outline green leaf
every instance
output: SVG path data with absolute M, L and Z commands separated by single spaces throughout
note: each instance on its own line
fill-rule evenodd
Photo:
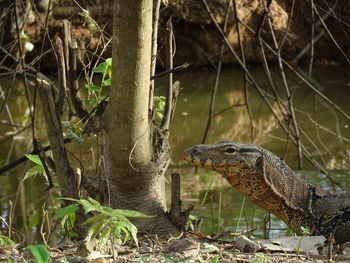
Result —
M 87 213 L 91 211 L 95 211 L 98 210 L 98 207 L 97 207 L 89 202 L 88 200 L 83 199 L 79 201 L 83 207 L 86 214 Z
M 100 240 L 103 242 L 107 240 L 110 234 L 111 230 L 111 228 L 109 227 L 107 227 L 102 230 L 104 231 L 102 231 L 100 236 L 99 239 Z
M 89 90 L 97 92 L 101 91 L 101 87 L 97 86 L 93 84 L 85 84 L 85 88 L 89 89 Z
M 106 225 L 108 223 L 107 220 L 103 220 L 94 224 L 89 228 L 89 232 L 90 238 L 91 240 L 97 236 L 102 230 Z
M 98 220 L 101 220 L 107 217 L 109 215 L 106 215 L 101 213 L 99 214 L 98 214 L 88 219 L 84 222 L 82 223 L 84 224 L 88 224 Z
M 78 204 L 73 204 L 69 205 L 65 207 L 64 207 L 59 210 L 58 211 L 53 218 L 53 220 L 58 220 L 56 219 L 62 218 L 78 210 L 79 207 Z
M 211 263 L 217 263 L 219 261 L 219 257 L 217 254 L 211 261 Z
M 25 154 L 24 154 L 28 159 L 37 164 L 42 166 L 42 163 L 39 157 L 39 155 Z
M 49 259 L 49 254 L 47 248 L 43 245 L 33 245 L 35 246 L 30 246 L 26 247 L 31 251 L 32 254 L 35 258 L 37 262 L 38 263 L 47 263 Z
M 111 84 L 111 78 L 110 78 L 103 80 L 103 84 L 102 82 L 103 86 L 110 86 Z
M 185 262 L 193 258 L 191 256 L 187 256 L 189 257 L 182 258 L 177 261 L 180 262 Z M 216 263 L 216 262 L 215 261 L 215 263 Z
M 306 227 L 300 226 L 301 232 L 302 230 L 302 235 L 305 236 L 306 235 L 310 235 L 310 230 Z
M 150 257 L 144 256 L 139 256 L 141 257 L 134 259 L 137 261 L 141 261 L 141 262 L 145 261 L 149 261 L 152 259 Z
M 146 215 L 140 212 L 132 210 L 128 210 L 114 209 L 114 211 L 115 211 L 125 216 L 125 217 L 142 218 L 151 218 L 156 216 L 154 216 Z
M 112 66 L 112 58 L 107 58 L 105 61 L 106 64 L 110 66 Z
M 104 73 L 108 65 L 106 62 L 103 62 L 99 64 L 94 68 L 93 68 L 92 72 L 97 73 Z
M 24 181 L 29 178 L 35 176 L 39 174 L 44 174 L 44 170 L 43 166 L 39 165 L 37 165 L 27 170 L 23 179 L 23 181 Z
M 160 119 L 164 118 L 163 117 L 163 114 L 159 112 L 156 112 L 156 116 Z
M 213 252 L 216 251 L 220 250 L 215 246 L 207 243 L 203 243 L 204 247 L 208 249 Z
M 127 227 L 124 227 L 119 224 L 117 228 L 117 229 L 121 229 L 125 234 L 124 240 L 123 243 L 125 243 L 130 240 L 130 233 Z M 138 240 L 136 239 L 134 239 L 136 243 L 137 247 L 138 245 Z M 124 222 L 119 222 L 122 223 Z
M 29 41 L 30 39 L 28 35 L 26 33 L 22 32 L 21 33 L 20 37 L 21 39 L 21 40 L 25 41 Z
M 100 203 L 96 200 L 92 198 L 89 197 L 88 200 L 89 202 L 97 207 L 101 208 L 102 207 Z
M 6 236 L 0 235 L 0 247 L 8 246 L 12 247 L 15 246 L 15 242 Z

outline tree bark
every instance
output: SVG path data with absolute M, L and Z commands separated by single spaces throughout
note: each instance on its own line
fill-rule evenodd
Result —
M 112 58 L 113 62 L 112 84 L 110 91 L 110 100 L 104 118 L 105 125 L 102 148 L 103 155 L 102 170 L 107 176 L 108 194 L 108 202 L 104 202 L 116 208 L 137 210 L 150 215 L 158 215 L 153 219 L 136 221 L 138 227 L 142 230 L 150 232 L 173 232 L 174 228 L 164 213 L 165 207 L 164 182 L 164 173 L 169 162 L 170 153 L 166 142 L 160 133 L 155 133 L 155 127 L 148 115 L 151 55 L 152 13 L 153 1 L 146 0 L 134 1 L 120 1 L 116 0 L 115 5 Z

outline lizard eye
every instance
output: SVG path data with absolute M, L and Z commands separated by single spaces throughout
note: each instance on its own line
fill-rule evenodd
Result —
M 236 152 L 236 149 L 232 147 L 230 147 L 226 149 L 225 152 L 228 153 L 232 153 Z

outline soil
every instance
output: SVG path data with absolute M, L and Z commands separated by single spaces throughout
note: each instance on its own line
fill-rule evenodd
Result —
M 52 262 L 89 262 L 98 263 L 117 262 L 119 263 L 128 262 L 219 262 L 223 263 L 230 262 L 249 262 L 256 263 L 279 262 L 323 262 L 327 261 L 327 256 L 301 252 L 298 254 L 294 252 L 291 253 L 279 251 L 274 253 L 263 248 L 260 248 L 255 251 L 243 252 L 237 248 L 237 242 L 230 242 L 214 241 L 205 237 L 201 237 L 191 234 L 186 234 L 186 236 L 174 237 L 160 240 L 156 235 L 145 235 L 139 238 L 139 247 L 136 246 L 134 242 L 129 242 L 125 244 L 113 244 L 114 253 L 103 252 L 108 249 L 105 247 L 99 250 L 92 251 L 84 256 L 82 250 L 77 249 L 77 243 L 70 247 L 69 246 L 57 248 L 51 251 L 50 255 Z M 28 259 L 32 259 L 28 250 L 24 249 L 0 248 L 0 262 L 10 259 L 16 262 L 23 262 Z M 333 260 L 337 262 L 350 262 L 350 258 L 343 256 L 333 256 Z M 246 245 L 244 250 L 255 249 Z
M 24 31 L 34 46 L 32 51 L 25 50 L 23 55 L 28 64 L 36 60 L 37 56 L 42 56 L 41 68 L 46 69 L 54 69 L 56 65 L 55 57 L 51 52 L 51 45 L 44 33 L 48 31 L 51 39 L 58 35 L 63 38 L 63 24 L 64 18 L 71 22 L 71 37 L 76 40 L 78 45 L 77 55 L 80 67 L 85 67 L 93 60 L 100 56 L 111 57 L 111 43 L 109 42 L 112 32 L 113 15 L 111 11 L 112 0 L 106 1 L 97 0 L 93 5 L 84 6 L 91 16 L 81 16 L 81 10 L 73 0 L 63 0 L 57 5 L 50 14 L 48 21 L 48 30 L 43 30 L 42 21 L 46 21 L 46 13 L 45 8 L 38 8 L 37 4 L 29 4 L 22 11 L 21 21 Z M 184 0 L 170 0 L 168 7 L 163 7 L 160 14 L 159 47 L 163 47 L 165 21 L 172 17 L 177 50 L 174 59 L 174 64 L 179 65 L 186 62 L 193 66 L 198 65 L 212 65 L 218 62 L 222 40 L 200 1 Z M 274 0 L 270 7 L 269 16 L 271 20 L 271 28 L 265 23 L 261 31 L 261 36 L 270 46 L 274 48 L 274 40 L 271 33 L 272 28 L 278 44 L 284 43 L 281 49 L 281 56 L 288 61 L 309 61 L 311 52 L 308 46 L 310 42 L 312 26 L 310 3 L 302 1 L 297 3 L 292 13 L 293 0 L 284 1 L 280 0 Z M 319 40 L 315 40 L 314 53 L 315 62 L 325 64 L 345 61 L 344 52 L 348 57 L 350 53 L 348 38 L 343 36 L 348 34 L 348 30 L 341 23 L 349 23 L 349 15 L 346 1 L 339 1 L 332 0 L 325 3 L 321 0 L 315 0 L 314 4 L 319 8 L 319 14 L 325 22 L 332 38 L 325 31 L 321 23 L 315 23 L 315 35 L 320 34 Z M 236 0 L 237 10 L 237 17 L 232 6 L 229 10 L 227 33 L 227 38 L 234 49 L 238 51 L 239 47 L 237 20 L 241 22 L 239 28 L 245 55 L 245 60 L 249 63 L 261 63 L 261 50 L 255 33 L 259 30 L 264 10 L 261 0 Z M 11 32 L 0 39 L 0 44 L 4 47 L 10 46 L 8 52 L 18 57 L 19 55 L 17 48 L 10 45 L 16 37 L 15 23 L 11 20 L 13 16 L 0 18 L 0 31 Z M 223 27 L 227 5 L 227 0 L 207 0 L 209 7 L 219 25 Z M 227 64 L 237 64 L 236 59 L 225 49 L 222 61 Z M 266 60 L 277 61 L 276 56 L 265 47 Z M 164 50 L 159 50 L 158 66 L 164 66 Z M 11 0 L 1 1 L 0 10 L 5 10 L 10 5 Z M 342 19 L 332 15 L 327 15 L 323 10 L 330 9 Z M 12 64 L 12 60 L 8 57 L 7 64 Z M 48 0 L 39 1 L 47 4 Z M 97 21 L 98 27 L 91 20 Z M 43 47 L 43 39 L 47 40 Z

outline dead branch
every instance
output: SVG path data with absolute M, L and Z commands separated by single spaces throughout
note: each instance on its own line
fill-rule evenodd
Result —
M 165 107 L 162 120 L 160 127 L 161 131 L 163 131 L 168 137 L 169 126 L 170 128 L 171 109 L 173 100 L 172 95 L 173 97 L 173 75 L 174 74 L 170 73 L 167 76 L 167 90 Z M 169 71 L 173 68 L 173 32 L 172 21 L 171 17 L 170 17 L 166 25 L 166 70 Z
M 88 115 L 88 111 L 84 107 L 79 95 L 79 86 L 77 72 L 77 57 L 76 53 L 77 47 L 77 43 L 75 39 L 72 39 L 70 29 L 70 22 L 66 20 L 64 22 L 64 28 L 65 50 L 65 61 L 66 63 L 68 76 L 67 81 L 70 93 L 70 98 L 76 114 L 80 119 L 84 119 Z
M 159 15 L 161 0 L 153 0 L 153 11 L 152 40 L 151 62 L 151 67 L 150 76 L 152 76 L 155 74 L 157 58 L 157 48 L 158 28 Z M 154 87 L 154 80 L 151 80 L 150 86 L 149 99 L 149 112 L 153 114 L 153 107 Z
M 185 230 L 185 229 L 189 215 L 194 206 L 191 206 L 187 209 L 184 211 L 182 211 L 181 204 L 182 204 L 180 190 L 180 174 L 176 173 L 172 173 L 171 176 L 171 185 L 172 189 L 171 194 L 171 207 L 170 211 L 168 215 L 173 224 L 179 229 L 181 230 Z
M 60 118 L 58 114 L 56 100 L 53 89 L 53 85 L 49 79 L 39 73 L 38 76 L 37 82 L 39 93 L 41 99 L 43 110 L 43 114 L 45 119 L 47 130 L 47 135 L 51 144 L 53 157 L 55 161 L 56 172 L 57 178 L 60 184 L 61 188 L 61 196 L 68 197 L 77 197 L 77 190 L 75 186 L 75 176 L 70 164 L 64 144 L 64 142 Z

